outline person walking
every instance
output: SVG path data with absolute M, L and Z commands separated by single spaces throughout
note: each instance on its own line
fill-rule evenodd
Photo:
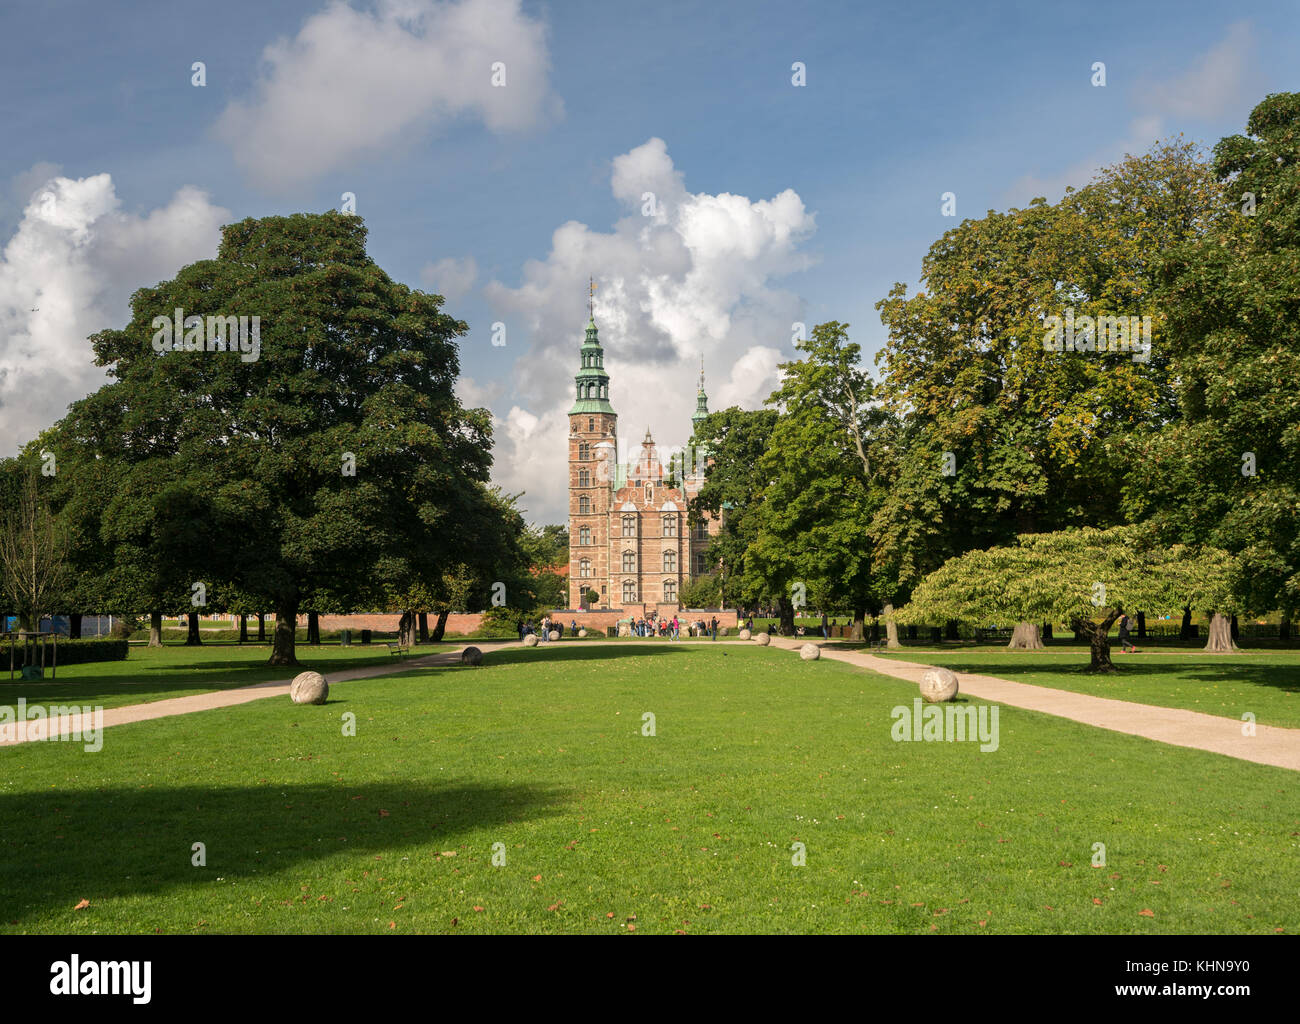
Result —
M 1121 618 L 1119 624 L 1119 640 L 1121 647 L 1121 651 L 1125 653 L 1136 653 L 1136 648 L 1131 639 L 1131 628 L 1129 616 L 1125 613 Z
M 828 626 L 828 618 L 824 610 L 821 617 L 821 627 L 824 640 L 825 639 L 829 639 Z
M 716 616 L 712 616 L 710 624 L 710 629 L 712 640 L 716 642 L 718 634 L 718 626 L 719 624 Z

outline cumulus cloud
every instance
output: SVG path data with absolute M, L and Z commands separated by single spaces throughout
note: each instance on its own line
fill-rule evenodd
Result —
M 547 258 L 527 262 L 517 288 L 492 280 L 483 291 L 514 338 L 526 335 L 529 346 L 513 367 L 516 404 L 497 424 L 495 477 L 510 490 L 524 490 L 531 519 L 563 523 L 567 514 L 567 413 L 574 400 L 573 378 L 585 324 L 588 275 L 596 277 L 595 316 L 611 382 L 611 401 L 620 418 L 620 443 L 638 445 L 648 425 L 661 448 L 681 446 L 688 440 L 702 355 L 711 409 L 760 406 L 777 384 L 776 364 L 792 354 L 792 323 L 803 319 L 800 298 L 775 282 L 812 265 L 814 259 L 800 248 L 815 231 L 815 218 L 792 189 L 760 201 L 733 194 L 689 193 L 662 140 L 654 138 L 612 161 L 611 191 L 628 212 L 605 233 L 573 221 L 556 228 Z
M 451 302 L 461 297 L 469 291 L 477 277 L 478 269 L 475 259 L 471 256 L 462 259 L 446 258 L 425 265 L 420 272 L 421 281 L 425 288 L 444 297 Z
M 104 368 L 96 367 L 88 336 L 107 327 L 122 327 L 129 317 L 129 295 L 138 288 L 170 278 L 185 264 L 216 255 L 221 225 L 232 219 L 228 210 L 211 205 L 205 193 L 188 186 L 179 190 L 168 204 L 141 216 L 123 212 L 108 173 L 80 179 L 55 176 L 34 188 L 18 226 L 0 256 L 0 434 L 4 439 L 3 455 L 10 455 L 63 415 L 69 403 L 95 390 L 106 380 Z
M 473 116 L 494 132 L 520 131 L 559 115 L 563 108 L 547 84 L 550 63 L 544 25 L 521 12 L 519 0 L 380 0 L 373 11 L 363 12 L 337 1 L 306 20 L 296 37 L 267 45 L 262 54 L 264 72 L 251 98 L 230 103 L 215 126 L 217 137 L 231 146 L 237 162 L 258 185 L 275 191 L 291 188 L 360 156 L 426 133 L 455 117 Z

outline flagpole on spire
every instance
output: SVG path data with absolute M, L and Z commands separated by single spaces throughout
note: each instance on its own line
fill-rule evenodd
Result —
M 595 292 L 594 278 L 589 277 L 589 320 L 594 321 L 594 290 Z

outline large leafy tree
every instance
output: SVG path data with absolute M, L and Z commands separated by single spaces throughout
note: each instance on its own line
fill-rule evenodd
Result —
M 329 213 L 242 221 L 225 227 L 217 258 L 192 264 L 167 281 L 134 293 L 131 320 L 123 330 L 105 330 L 92 338 L 99 363 L 108 367 L 112 381 L 74 406 L 60 427 L 69 451 L 105 460 L 146 487 L 129 536 L 150 538 L 132 564 L 146 566 L 170 559 L 219 597 L 222 585 L 274 608 L 277 619 L 270 663 L 295 664 L 294 635 L 300 607 L 378 605 L 398 587 L 440 574 L 450 560 L 474 489 L 486 481 L 490 460 L 490 424 L 485 410 L 463 410 L 453 392 L 459 361 L 455 340 L 467 326 L 441 312 L 442 299 L 396 283 L 365 254 L 365 224 L 354 216 Z M 249 330 L 243 351 L 210 351 L 206 333 L 184 332 L 190 350 L 156 350 L 168 342 L 157 325 L 179 308 L 185 317 L 260 317 L 260 346 L 254 351 Z M 177 539 L 189 545 L 178 555 Z
M 783 631 L 792 633 L 795 602 L 852 608 L 858 637 L 866 611 L 890 605 L 892 594 L 882 593 L 873 571 L 872 550 L 867 535 L 880 488 L 873 489 L 872 448 L 884 414 L 873 404 L 873 384 L 860 365 L 860 347 L 848 340 L 848 325 L 834 321 L 815 326 L 809 337 L 795 345 L 806 357 L 782 365 L 782 384 L 769 400 L 780 413 L 758 465 L 763 497 L 756 532 L 746 554 L 757 572 L 779 592 Z M 891 625 L 891 640 L 898 641 Z
M 1019 536 L 1013 544 L 969 552 L 950 560 L 928 576 L 914 589 L 910 602 L 896 614 L 902 622 L 921 622 L 951 619 L 974 622 L 996 618 L 1035 621 L 1066 621 L 1090 640 L 1090 671 L 1112 672 L 1108 634 L 1115 621 L 1127 611 L 1173 612 L 1184 607 L 1230 607 L 1231 557 L 1219 549 L 1158 546 L 1141 526 L 1121 526 L 1103 530 L 1087 528 Z
M 1130 515 L 1147 518 L 1165 541 L 1221 546 L 1238 556 L 1235 589 L 1240 600 L 1257 610 L 1281 607 L 1289 620 L 1300 600 L 1300 92 L 1270 95 L 1251 112 L 1246 134 L 1225 138 L 1214 148 L 1213 169 L 1226 194 L 1211 231 L 1168 252 L 1164 265 L 1163 298 L 1168 311 L 1168 335 L 1177 378 L 1177 414 L 1171 423 L 1136 437 L 1129 450 L 1132 472 L 1126 481 Z M 1224 647 L 1223 609 L 1215 608 L 1211 642 L 1216 630 Z
M 775 591 L 746 555 L 756 535 L 762 501 L 763 479 L 760 460 L 769 443 L 779 415 L 772 409 L 747 411 L 732 407 L 707 415 L 696 427 L 691 444 L 705 465 L 705 480 L 689 510 L 691 526 L 702 524 L 705 516 L 721 517 L 721 529 L 710 542 L 706 554 L 707 563 L 717 567 L 718 605 L 752 606 L 776 596 Z
M 1016 535 L 1085 522 L 1103 526 L 1123 521 L 1121 489 L 1126 463 L 1120 441 L 1135 430 L 1168 422 L 1175 409 L 1162 311 L 1155 297 L 1158 252 L 1183 240 L 1203 236 L 1221 194 L 1213 176 L 1194 147 L 1179 140 L 1101 171 L 1093 182 L 1053 205 L 1037 199 L 1028 207 L 964 222 L 937 242 L 921 264 L 925 290 L 910 296 L 901 283 L 878 305 L 890 339 L 877 358 L 885 370 L 880 396 L 900 425 L 893 454 L 896 476 L 872 524 L 876 562 L 893 567 L 903 591 L 951 557 L 973 548 L 1006 543 Z M 1048 352 L 1043 345 L 1048 317 L 1151 316 L 1151 352 Z

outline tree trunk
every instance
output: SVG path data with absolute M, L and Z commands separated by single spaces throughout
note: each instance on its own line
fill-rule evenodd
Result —
M 149 647 L 162 647 L 163 644 L 161 632 L 162 628 L 162 613 L 158 610 L 150 611 Z
M 308 619 L 307 624 L 307 644 L 310 646 L 320 646 L 319 614 L 315 611 L 309 611 L 307 614 Z
M 78 613 L 69 613 L 69 639 L 80 639 L 82 635 L 82 614 Z
M 1038 625 L 1031 622 L 1018 622 L 1014 629 L 1013 635 L 1008 645 L 1008 649 L 1032 650 L 1043 649 L 1043 645 Z
M 281 598 L 276 604 L 275 611 L 276 618 L 271 653 L 268 664 L 276 666 L 295 666 L 299 664 L 296 658 L 296 623 L 299 603 L 299 599 L 296 592 L 290 597 Z
M 955 641 L 960 640 L 959 631 L 959 623 L 955 620 L 949 620 L 945 625 L 945 629 L 944 640 Z
M 188 627 L 187 638 L 185 642 L 185 646 L 196 646 L 202 644 L 199 628 L 199 612 L 193 611 L 188 614 Z
M 1190 608 L 1184 607 L 1180 633 L 1180 639 L 1186 640 L 1195 638 L 1195 633 L 1191 621 L 1191 612 Z
M 409 646 L 415 646 L 417 642 L 417 621 L 415 613 L 408 611 L 404 611 L 399 622 L 399 641 Z
M 1236 643 L 1241 639 L 1238 618 L 1235 614 L 1231 616 L 1230 623 L 1230 635 L 1233 642 Z
M 1282 610 L 1279 626 L 1279 639 L 1285 641 L 1291 639 L 1291 627 L 1292 623 L 1291 614 L 1289 610 Z
M 242 644 L 248 642 L 248 633 L 247 614 L 241 613 L 239 616 L 239 643 Z
M 1075 620 L 1072 625 L 1076 632 L 1084 634 L 1088 639 L 1090 650 L 1090 662 L 1089 671 L 1103 673 L 1116 671 L 1110 656 L 1109 630 L 1118 614 L 1111 615 L 1100 623 L 1080 620 Z
M 1075 642 L 1083 642 L 1088 639 L 1088 633 L 1082 625 L 1076 621 L 1072 626 Z
M 259 643 L 263 643 L 267 641 L 266 630 L 265 613 L 257 613 L 256 617 L 257 621 L 257 638 Z
M 1137 639 L 1142 640 L 1147 640 L 1145 612 L 1136 612 L 1137 632 Z
M 862 642 L 864 637 L 865 615 L 865 609 L 855 609 L 853 612 L 853 618 L 849 638 L 853 642 Z
M 420 612 L 418 615 L 418 632 L 420 642 L 428 643 L 430 639 L 428 620 L 428 616 L 427 612 Z
M 1208 652 L 1229 652 L 1239 650 L 1232 639 L 1230 618 L 1216 611 L 1211 613 L 1208 631 L 1208 640 L 1204 650 Z
M 448 608 L 439 612 L 431 637 L 432 642 L 437 643 L 442 641 L 450 612 Z
M 794 606 L 790 599 L 783 596 L 779 599 L 779 631 L 781 636 L 795 636 L 794 613 Z
M 1053 638 L 1053 623 L 1044 623 L 1041 628 L 1041 639 L 1045 641 Z
M 886 627 L 887 648 L 892 649 L 901 647 L 897 622 L 892 619 L 894 608 L 892 602 L 886 601 L 884 604 L 884 612 Z
M 880 638 L 880 626 L 878 618 L 873 617 L 871 625 L 870 638 L 872 643 L 878 642 Z

